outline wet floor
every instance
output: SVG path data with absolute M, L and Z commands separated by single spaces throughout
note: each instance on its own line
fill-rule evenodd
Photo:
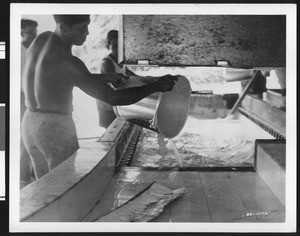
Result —
M 95 221 L 100 217 L 120 206 L 126 202 L 148 186 L 154 181 L 171 189 L 185 188 L 185 193 L 181 196 L 167 205 L 159 216 L 153 219 L 154 222 L 285 222 L 285 208 L 265 183 L 261 179 L 256 172 L 199 172 L 167 171 L 147 171 L 134 167 L 124 167 L 114 176 L 103 196 L 90 214 L 86 217 L 84 221 Z
M 154 132 L 146 129 L 143 129 L 130 166 L 145 167 L 178 167 L 183 165 L 185 167 L 238 167 L 253 166 L 254 160 L 254 151 L 255 139 L 275 139 L 273 137 L 248 119 L 241 115 L 238 119 L 228 120 L 224 119 L 204 120 L 198 120 L 197 118 L 189 117 L 183 129 L 180 134 L 171 140 L 162 138 Z M 172 144 L 172 140 L 176 147 Z

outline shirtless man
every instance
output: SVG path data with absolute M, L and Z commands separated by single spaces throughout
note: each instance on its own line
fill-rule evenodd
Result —
M 56 26 L 55 32 L 46 32 L 39 35 L 29 49 L 24 70 L 24 80 L 23 87 L 25 94 L 25 104 L 27 108 L 22 121 L 22 134 L 25 145 L 32 159 L 35 173 L 37 179 L 41 177 L 71 156 L 79 147 L 74 122 L 72 118 L 72 91 L 74 86 L 78 87 L 89 95 L 95 98 L 103 101 L 111 105 L 128 105 L 137 102 L 155 92 L 159 92 L 171 91 L 177 79 L 177 76 L 166 75 L 159 78 L 153 83 L 139 87 L 117 90 L 110 87 L 107 83 L 111 83 L 115 85 L 119 84 L 124 76 L 121 74 L 91 74 L 81 60 L 71 54 L 71 49 L 73 45 L 81 45 L 85 42 L 86 38 L 89 33 L 88 26 L 90 22 L 89 15 L 54 15 Z

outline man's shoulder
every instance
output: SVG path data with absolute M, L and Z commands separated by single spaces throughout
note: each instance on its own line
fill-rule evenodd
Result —
M 112 59 L 108 58 L 110 57 L 106 57 L 102 59 L 102 64 L 106 64 L 113 65 L 113 63 Z
M 111 58 L 110 59 L 109 55 L 108 55 L 103 58 L 102 59 L 102 63 L 106 63 L 113 64 L 113 62 Z
M 46 31 L 38 35 L 38 37 L 43 37 L 52 35 L 54 33 L 51 31 Z
M 101 65 L 105 67 L 108 67 L 106 66 L 110 67 L 114 67 L 114 63 L 112 58 L 108 55 L 102 59 L 102 61 Z
M 54 32 L 49 31 L 45 31 L 47 32 L 44 32 L 38 35 L 34 41 L 34 43 L 38 43 L 47 41 L 49 38 L 53 33 Z
M 115 67 L 112 61 L 113 60 L 111 60 L 108 58 L 104 59 L 103 58 L 101 65 L 101 73 L 114 73 L 115 71 Z
M 28 49 L 29 53 L 32 54 L 36 54 L 40 52 L 43 49 L 51 34 L 51 32 L 49 31 L 42 33 L 37 36 Z
M 118 63 L 115 63 L 115 62 L 113 58 L 112 58 L 110 54 L 106 56 L 102 59 L 102 64 L 105 64 L 111 66 L 116 66 L 114 65 Z

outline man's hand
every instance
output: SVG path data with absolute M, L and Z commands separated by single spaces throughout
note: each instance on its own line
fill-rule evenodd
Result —
M 175 84 L 178 79 L 179 76 L 173 76 L 168 74 L 168 75 L 163 76 L 158 79 L 155 83 L 157 83 L 158 89 L 158 91 L 162 92 L 171 91 L 173 88 Z

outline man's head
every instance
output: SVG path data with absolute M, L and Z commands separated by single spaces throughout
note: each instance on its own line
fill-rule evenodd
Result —
M 110 50 L 112 55 L 116 57 L 118 57 L 118 31 L 116 30 L 112 30 L 108 32 L 107 37 L 107 41 L 106 48 L 107 46 L 108 50 Z
M 38 23 L 36 21 L 28 19 L 21 19 L 21 31 L 22 41 L 28 45 L 30 45 L 33 40 L 34 40 L 37 35 L 37 29 Z
M 89 33 L 88 28 L 88 26 L 90 22 L 90 15 L 54 15 L 54 19 L 57 25 L 56 29 L 61 37 L 69 43 L 73 45 L 77 45 L 77 46 L 81 45 L 85 42 L 86 38 Z

